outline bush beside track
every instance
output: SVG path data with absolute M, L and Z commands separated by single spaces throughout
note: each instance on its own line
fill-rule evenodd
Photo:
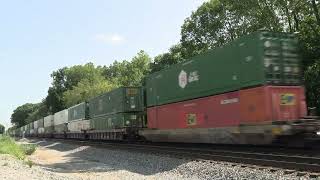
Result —
M 21 160 L 25 160 L 25 159 L 27 155 L 31 155 L 36 149 L 36 145 L 30 144 L 20 144 L 16 143 L 14 139 L 11 138 L 6 136 L 2 136 L 1 138 L 0 136 L 0 154 L 8 154 L 13 156 Z

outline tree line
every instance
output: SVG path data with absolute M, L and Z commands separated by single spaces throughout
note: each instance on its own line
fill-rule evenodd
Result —
M 120 86 L 137 86 L 142 85 L 144 77 L 149 74 L 183 61 L 211 49 L 222 46 L 239 37 L 256 31 L 262 29 L 285 32 L 295 33 L 299 40 L 304 75 L 305 85 L 307 92 L 307 101 L 309 107 L 317 107 L 319 115 L 320 113 L 320 25 L 319 1 L 315 0 L 211 0 L 202 4 L 196 11 L 192 12 L 191 16 L 186 18 L 181 27 L 181 33 L 180 42 L 172 46 L 169 51 L 152 58 L 145 52 L 141 50 L 137 55 L 130 60 L 116 61 L 112 64 L 108 66 L 96 66 L 91 63 L 58 69 L 51 74 L 52 84 L 49 88 L 47 97 L 41 102 L 37 104 L 28 103 L 18 107 L 13 113 L 11 117 L 11 122 L 17 126 L 21 126 L 36 120 L 49 114 L 52 114 L 78 103 L 89 99 L 104 92 Z

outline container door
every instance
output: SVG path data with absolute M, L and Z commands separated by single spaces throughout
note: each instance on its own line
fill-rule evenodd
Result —
M 125 110 L 128 111 L 137 111 L 141 110 L 141 92 L 140 88 L 127 88 L 126 91 L 126 96 L 125 94 L 126 100 L 126 105 Z

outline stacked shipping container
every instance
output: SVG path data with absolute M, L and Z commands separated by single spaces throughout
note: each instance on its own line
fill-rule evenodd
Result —
M 96 130 L 100 130 L 117 129 L 129 127 L 142 127 L 144 118 L 143 117 L 143 93 L 141 87 L 122 87 L 109 92 L 108 92 L 92 99 L 89 101 L 90 107 L 90 123 L 91 129 Z
M 44 125 L 44 118 L 40 118 L 42 119 L 37 120 L 38 124 L 38 135 L 42 136 L 45 132 Z
M 297 41 L 292 35 L 288 34 L 265 32 L 258 32 L 238 39 L 223 48 L 217 48 L 183 63 L 175 65 L 162 71 L 150 75 L 146 80 L 148 128 L 163 130 L 172 130 L 172 134 L 179 136 L 177 129 L 186 129 L 186 131 L 181 131 L 182 137 L 187 137 L 188 129 L 199 129 L 200 135 L 194 132 L 189 131 L 190 138 L 193 135 L 198 136 L 205 135 L 208 141 L 204 142 L 211 142 L 208 131 L 211 128 L 222 128 L 235 127 L 245 124 L 250 124 L 269 123 L 275 121 L 285 121 L 298 119 L 306 114 L 304 91 L 300 85 L 300 65 L 299 56 L 297 48 Z M 167 139 L 171 131 L 163 131 L 164 139 Z M 147 131 L 142 134 L 147 136 L 157 132 Z
M 79 104 L 72 107 L 68 109 L 68 131 L 72 133 L 75 133 L 84 131 L 89 130 L 90 127 L 89 122 L 90 124 L 89 117 L 88 106 L 86 102 Z
M 68 116 L 68 111 L 66 108 L 65 110 L 58 112 L 54 114 L 54 132 L 58 134 L 61 134 L 67 132 L 68 128 L 67 130 Z
M 295 85 L 300 84 L 300 65 L 299 56 L 297 48 L 297 41 L 292 35 L 284 34 L 279 34 L 267 32 L 259 32 L 254 34 L 243 37 L 235 41 L 224 47 L 212 50 L 207 53 L 197 56 L 190 60 L 176 65 L 151 75 L 146 80 L 147 102 L 147 107 L 162 105 L 192 99 L 208 96 L 244 89 L 249 87 L 265 85 Z
M 38 134 L 38 122 L 36 121 L 33 122 L 34 130 L 34 135 L 37 136 Z
M 49 116 L 44 117 L 44 122 L 43 120 L 44 128 L 44 134 L 49 135 L 51 135 L 54 131 L 54 117 L 53 115 L 49 115 Z

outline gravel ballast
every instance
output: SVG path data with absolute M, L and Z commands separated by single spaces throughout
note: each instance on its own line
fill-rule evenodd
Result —
M 22 161 L 17 159 L 10 155 L 5 155 L 1 154 L 0 157 L 0 179 L 3 180 L 73 180 L 77 178 L 73 178 L 57 174 L 43 169 L 43 168 L 36 166 L 34 166 L 30 168 L 26 163 Z
M 138 152 L 130 152 L 126 150 L 117 150 L 113 149 L 92 147 L 52 141 L 35 141 L 39 146 L 38 150 L 30 157 L 34 162 L 43 169 L 53 173 L 57 173 L 60 175 L 78 179 L 165 179 L 308 179 L 308 176 L 299 176 L 295 173 L 287 174 L 280 170 L 275 171 L 271 171 L 267 168 L 263 169 L 237 166 L 233 166 L 229 163 L 206 161 L 200 162 L 183 159 L 174 158 L 161 155 L 149 154 Z

